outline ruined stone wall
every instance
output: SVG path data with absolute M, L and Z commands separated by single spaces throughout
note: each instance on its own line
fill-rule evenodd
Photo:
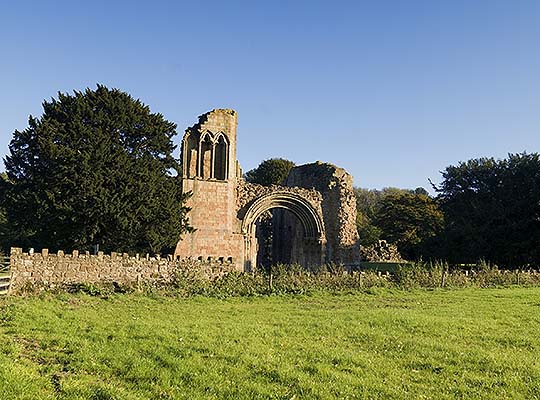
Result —
M 273 236 L 283 241 L 294 242 L 290 252 L 284 250 L 283 255 L 306 266 L 317 263 L 330 262 L 350 264 L 358 261 L 358 237 L 356 229 L 356 203 L 352 185 L 352 177 L 342 169 L 330 164 L 317 163 L 294 167 L 285 186 L 264 186 L 247 183 L 243 180 L 236 156 L 236 143 L 237 115 L 234 110 L 217 109 L 200 116 L 197 124 L 187 129 L 182 142 L 183 191 L 193 193 L 186 205 L 191 208 L 188 218 L 195 232 L 186 234 L 179 240 L 174 254 L 175 258 L 200 258 L 217 257 L 232 258 L 238 270 L 251 270 L 256 263 L 256 257 L 259 246 L 256 236 L 257 219 L 269 209 L 278 209 L 273 218 L 274 227 Z M 298 223 L 303 226 L 303 237 Z
M 348 264 L 358 263 L 359 259 L 359 239 L 356 224 L 356 199 L 354 193 L 352 176 L 343 169 L 328 163 L 317 162 L 294 167 L 285 182 L 286 186 L 309 188 L 317 190 L 322 196 L 322 210 L 327 239 L 326 252 L 326 261 Z
M 380 240 L 372 245 L 368 246 L 360 246 L 360 255 L 361 261 L 374 262 L 385 262 L 402 263 L 407 261 L 403 259 L 396 245 L 389 243 L 385 240 Z
M 51 288 L 67 284 L 116 282 L 122 284 L 130 284 L 160 282 L 169 282 L 175 272 L 180 268 L 192 268 L 211 277 L 234 270 L 234 264 L 228 260 L 173 260 L 172 256 L 164 257 L 135 256 L 131 258 L 127 253 L 121 254 L 113 253 L 106 255 L 100 252 L 96 255 L 91 255 L 87 252 L 83 253 L 74 250 L 72 254 L 66 254 L 62 251 L 50 255 L 47 248 L 38 253 L 25 253 L 19 248 L 11 248 L 10 267 L 11 276 L 10 293 L 15 294 L 20 292 L 28 286 Z
M 297 263 L 306 267 L 318 265 L 324 262 L 325 233 L 321 203 L 323 199 L 322 195 L 313 189 L 275 185 L 269 186 L 247 183 L 242 180 L 238 182 L 236 199 L 237 199 L 238 218 L 242 223 L 242 230 L 245 235 L 245 251 L 244 258 L 249 269 L 256 264 L 256 259 L 261 255 L 259 251 L 264 243 L 259 243 L 259 239 L 252 229 L 257 223 L 257 218 L 263 216 L 268 210 L 272 210 L 272 232 L 273 236 L 272 245 L 273 262 Z

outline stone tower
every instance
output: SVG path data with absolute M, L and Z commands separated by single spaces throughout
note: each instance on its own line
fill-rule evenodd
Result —
M 237 232 L 239 223 L 236 217 L 236 183 L 241 174 L 236 158 L 237 112 L 229 109 L 215 109 L 199 117 L 198 123 L 186 130 L 182 143 L 181 155 L 183 170 L 182 188 L 184 193 L 193 192 L 187 204 L 192 210 L 188 213 L 190 224 L 197 230 L 178 242 L 175 252 L 175 257 L 185 258 L 190 257 L 206 261 L 209 257 L 222 259 L 237 264 L 239 269 L 243 268 L 242 261 L 237 257 L 243 253 L 243 235 Z

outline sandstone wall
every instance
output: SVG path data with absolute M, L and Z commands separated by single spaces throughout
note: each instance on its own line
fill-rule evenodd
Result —
M 197 258 L 219 257 L 232 258 L 237 270 L 250 270 L 255 266 L 259 244 L 256 238 L 255 229 L 258 218 L 270 208 L 287 209 L 290 213 L 280 210 L 275 213 L 274 226 L 279 223 L 281 230 L 276 228 L 272 233 L 283 243 L 292 241 L 298 235 L 298 244 L 293 244 L 291 250 L 282 252 L 296 256 L 287 257 L 307 266 L 314 263 L 332 262 L 349 264 L 358 262 L 359 254 L 358 237 L 356 229 L 356 202 L 352 186 L 352 176 L 342 169 L 332 165 L 318 162 L 293 168 L 285 186 L 272 185 L 268 187 L 246 183 L 243 179 L 236 158 L 237 130 L 237 113 L 228 109 L 217 109 L 200 116 L 197 124 L 187 129 L 182 142 L 183 181 L 182 185 L 184 193 L 192 192 L 192 196 L 187 203 L 191 210 L 188 217 L 196 232 L 184 235 L 178 243 L 174 254 L 175 258 Z M 297 224 L 302 224 L 305 236 L 300 238 L 300 228 Z
M 314 189 L 322 194 L 322 210 L 327 239 L 326 252 L 326 261 L 348 264 L 358 263 L 359 259 L 359 239 L 356 224 L 356 199 L 354 193 L 352 176 L 343 169 L 328 163 L 317 162 L 294 167 L 290 172 L 285 184 L 288 186 Z
M 236 141 L 237 115 L 234 110 L 224 109 L 216 109 L 200 116 L 198 123 L 186 130 L 182 144 L 182 156 L 184 168 L 182 184 L 183 192 L 192 194 L 185 205 L 192 209 L 188 214 L 188 219 L 195 232 L 184 234 L 177 244 L 174 254 L 175 258 L 183 259 L 188 257 L 206 260 L 210 257 L 217 259 L 232 259 L 238 270 L 243 270 L 244 237 L 240 232 L 240 222 L 236 217 L 236 194 L 235 190 L 238 170 L 236 159 Z M 226 164 L 224 171 L 218 166 Z
M 208 259 L 202 261 L 196 260 L 173 260 L 172 256 L 162 257 L 137 256 L 131 257 L 127 254 L 121 254 L 113 253 L 106 255 L 100 252 L 96 255 L 91 255 L 87 252 L 83 253 L 74 250 L 72 254 L 65 254 L 61 251 L 55 254 L 49 254 L 47 248 L 38 253 L 25 253 L 19 248 L 12 248 L 10 259 L 11 282 L 10 293 L 18 293 L 27 286 L 53 287 L 66 284 L 112 282 L 117 282 L 121 284 L 127 284 L 161 282 L 168 282 L 179 268 L 192 268 L 211 277 L 234 270 L 234 265 L 230 260 Z
M 249 265 L 256 265 L 257 257 L 261 255 L 259 251 L 262 244 L 251 229 L 256 223 L 256 218 L 266 211 L 274 209 L 272 216 L 272 258 L 274 263 L 297 263 L 306 267 L 321 265 L 325 262 L 324 249 L 326 243 L 322 204 L 323 196 L 317 190 L 299 187 L 290 187 L 277 185 L 265 186 L 250 183 L 240 180 L 236 187 L 237 213 L 238 219 L 242 221 L 242 225 L 246 235 L 246 250 L 244 256 Z
M 197 259 L 201 256 L 204 261 L 209 257 L 217 259 L 221 257 L 227 259 L 232 258 L 238 270 L 243 270 L 243 236 L 240 232 L 240 222 L 236 217 L 236 202 L 233 182 L 194 180 L 184 179 L 183 183 L 185 192 L 191 191 L 192 195 L 186 205 L 192 209 L 188 214 L 190 225 L 196 229 L 193 233 L 185 234 L 177 244 L 175 251 L 175 257 L 186 258 L 191 257 Z
M 236 111 L 231 109 L 215 109 L 200 116 L 198 123 L 190 129 L 202 132 L 208 131 L 214 133 L 222 132 L 226 134 L 229 140 L 228 158 L 229 170 L 229 175 L 228 179 L 235 179 L 238 173 L 236 153 L 237 130 L 238 118 Z
M 360 255 L 361 261 L 376 262 L 383 262 L 402 263 L 407 261 L 403 259 L 396 245 L 388 243 L 386 240 L 379 240 L 378 242 L 370 246 L 360 246 Z

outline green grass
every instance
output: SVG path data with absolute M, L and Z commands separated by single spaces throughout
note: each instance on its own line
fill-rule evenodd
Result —
M 540 399 L 540 287 L 526 288 L 400 291 L 384 289 L 345 294 L 315 293 L 308 296 L 270 296 L 221 299 L 200 297 L 181 299 L 159 295 L 125 294 L 102 298 L 79 294 L 48 294 L 38 297 L 0 299 L 0 399 L 267 399 L 354 399 L 457 399 Z

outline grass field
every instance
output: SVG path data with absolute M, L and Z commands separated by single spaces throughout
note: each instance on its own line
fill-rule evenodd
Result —
M 5 399 L 259 399 L 329 399 L 333 398 L 400 399 L 540 399 L 540 288 L 526 288 L 401 291 L 385 289 L 334 295 L 327 293 L 299 296 L 272 296 L 220 299 L 199 297 L 182 299 L 159 295 L 121 294 L 104 298 L 78 294 L 51 294 L 38 297 L 0 299 L 0 398 Z

